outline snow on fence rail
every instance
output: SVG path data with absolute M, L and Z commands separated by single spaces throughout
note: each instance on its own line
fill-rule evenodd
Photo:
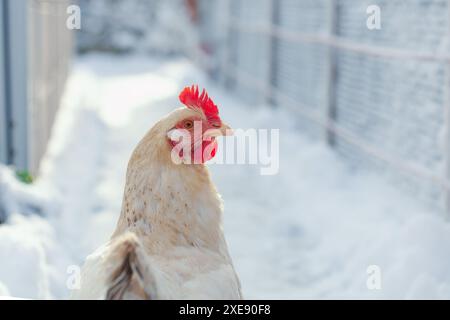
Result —
M 202 15 L 201 26 L 204 44 L 211 53 L 206 67 L 227 86 L 255 103 L 265 102 L 289 108 L 298 114 L 299 126 L 311 135 L 325 140 L 354 165 L 388 172 L 388 176 L 394 181 L 436 207 L 450 212 L 450 52 L 448 44 L 450 33 L 450 1 L 444 0 L 419 1 L 389 0 L 368 1 L 332 0 L 267 0 L 255 1 L 222 0 L 204 1 L 200 3 Z M 369 30 L 366 25 L 367 15 L 366 10 L 369 5 L 378 5 L 381 10 L 381 30 Z

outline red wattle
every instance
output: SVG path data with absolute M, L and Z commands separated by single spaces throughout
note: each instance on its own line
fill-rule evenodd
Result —
M 216 155 L 218 146 L 217 142 L 214 140 L 212 141 L 203 141 L 202 144 L 202 156 L 201 163 L 204 163 L 210 160 Z

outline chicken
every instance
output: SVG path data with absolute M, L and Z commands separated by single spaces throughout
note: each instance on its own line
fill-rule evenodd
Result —
M 184 88 L 179 97 L 185 107 L 177 109 L 156 123 L 135 148 L 128 165 L 122 208 L 116 229 L 110 240 L 87 258 L 81 273 L 80 288 L 72 291 L 72 298 L 79 299 L 242 299 L 240 283 L 233 266 L 221 226 L 223 207 L 221 198 L 212 182 L 207 168 L 204 163 L 213 158 L 217 150 L 216 137 L 230 133 L 231 129 L 220 119 L 218 109 L 205 91 L 200 94 L 197 86 Z

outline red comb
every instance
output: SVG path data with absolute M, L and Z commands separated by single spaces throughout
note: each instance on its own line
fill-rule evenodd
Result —
M 193 109 L 197 108 L 201 109 L 207 118 L 209 122 L 213 121 L 215 122 L 220 121 L 219 113 L 218 108 L 211 99 L 208 95 L 205 89 L 203 89 L 201 95 L 197 85 L 192 85 L 191 87 L 187 87 L 180 93 L 179 98 L 181 102 L 189 108 Z

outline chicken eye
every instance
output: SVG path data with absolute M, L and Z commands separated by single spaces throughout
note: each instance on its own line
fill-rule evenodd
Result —
M 184 123 L 184 128 L 186 129 L 190 129 L 194 126 L 193 121 L 189 120 L 186 120 Z

